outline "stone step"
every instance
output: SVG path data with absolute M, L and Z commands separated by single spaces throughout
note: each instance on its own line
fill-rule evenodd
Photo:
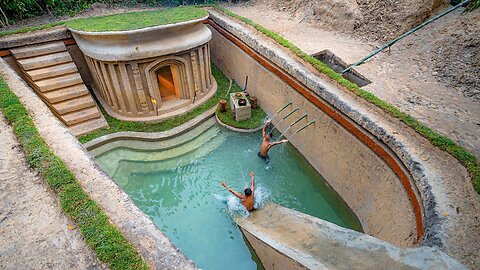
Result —
M 44 43 L 44 44 L 28 46 L 23 47 L 11 50 L 12 54 L 14 55 L 16 59 L 20 59 L 33 57 L 43 55 L 50 54 L 58 52 L 66 51 L 66 48 L 63 42 L 59 41 L 61 42 Z
M 83 122 L 73 126 L 69 127 L 70 132 L 77 137 L 83 135 L 100 128 L 104 127 L 108 127 L 108 122 L 107 124 L 106 120 L 102 117 L 94 119 L 88 120 L 90 121 Z
M 42 93 L 50 91 L 75 85 L 83 83 L 79 73 L 71 73 L 73 74 L 68 74 L 61 76 L 43 80 L 39 81 L 34 82 L 38 88 Z
M 22 59 L 17 59 L 17 61 L 22 68 L 27 71 L 40 68 L 44 68 L 50 66 L 56 65 L 73 61 L 69 53 L 65 51 L 66 52 L 59 52 L 51 54 L 34 57 L 30 58 Z
M 66 114 L 86 108 L 90 107 L 95 106 L 95 103 L 93 99 L 90 95 L 85 95 L 87 96 L 83 96 L 58 103 L 52 105 L 53 108 L 61 117 Z
M 34 81 L 55 77 L 71 73 L 74 73 L 78 71 L 76 65 L 72 62 L 62 64 L 33 70 L 27 72 L 27 75 Z
M 122 177 L 122 176 L 129 175 L 136 172 L 141 173 L 157 173 L 161 171 L 169 171 L 173 169 L 185 166 L 203 158 L 223 145 L 226 138 L 225 136 L 213 136 L 207 140 L 204 144 L 180 155 L 168 159 L 156 161 L 144 161 L 140 162 L 127 159 L 121 160 L 123 166 L 118 166 L 119 161 L 112 165 L 114 168 L 106 168 L 106 172 L 121 186 L 127 185 L 129 180 Z M 104 156 L 100 156 L 98 159 L 108 158 L 108 153 Z M 143 152 L 144 154 L 148 154 L 148 152 Z M 115 150 L 110 153 L 114 154 Z
M 44 93 L 43 96 L 52 104 L 64 101 L 89 94 L 88 90 L 84 84 L 78 84 L 76 85 L 75 85 L 64 88 L 59 89 Z
M 67 126 L 72 126 L 79 123 L 96 118 L 99 118 L 101 115 L 99 111 L 96 106 L 92 106 L 81 110 L 70 113 L 63 115 L 62 116 L 63 121 L 65 122 Z

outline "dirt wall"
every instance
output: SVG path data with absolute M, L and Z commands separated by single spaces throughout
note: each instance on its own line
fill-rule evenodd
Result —
M 342 32 L 355 32 L 355 35 L 366 36 L 380 40 L 386 40 L 404 32 L 413 27 L 419 24 L 432 15 L 437 8 L 445 6 L 448 1 L 444 0 L 386 0 L 382 1 L 370 0 L 326 0 L 322 1 L 314 0 L 283 0 L 277 1 L 257 0 L 248 2 L 255 5 L 269 5 L 276 9 L 288 12 L 294 15 L 301 21 L 305 20 L 316 24 L 320 27 L 324 27 Z

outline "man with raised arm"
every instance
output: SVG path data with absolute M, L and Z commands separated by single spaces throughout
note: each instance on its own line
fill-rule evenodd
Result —
M 279 144 L 289 142 L 286 139 L 281 141 L 275 142 L 270 142 L 271 136 L 270 134 L 266 133 L 266 130 L 271 123 L 270 119 L 266 121 L 265 125 L 262 130 L 262 142 L 260 147 L 260 151 L 258 152 L 258 156 L 263 159 L 266 160 L 268 159 L 268 152 L 271 148 L 272 147 Z
M 253 170 L 250 174 L 251 178 L 251 187 L 244 190 L 244 195 L 241 194 L 230 188 L 225 182 L 221 182 L 221 185 L 227 189 L 229 191 L 240 199 L 242 204 L 248 211 L 252 211 L 255 210 L 254 207 L 254 175 Z

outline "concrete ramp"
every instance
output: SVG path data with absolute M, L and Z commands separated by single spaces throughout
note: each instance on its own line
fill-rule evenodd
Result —
M 30 85 L 55 114 L 69 129 L 74 135 L 79 136 L 90 132 L 96 129 L 109 126 L 97 106 L 92 96 L 84 84 L 75 64 L 62 41 L 58 41 L 21 47 L 16 49 L 10 49 L 22 71 L 26 79 Z
M 465 267 L 441 251 L 428 247 L 401 249 L 376 238 L 350 230 L 305 214 L 272 203 L 259 210 L 255 211 L 248 219 L 236 218 L 237 223 L 267 270 L 272 269 L 378 269 L 466 269 Z

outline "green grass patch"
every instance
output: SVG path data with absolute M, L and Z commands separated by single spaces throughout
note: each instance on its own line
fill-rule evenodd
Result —
M 329 66 L 304 52 L 289 41 L 278 34 L 258 24 L 247 18 L 238 15 L 218 5 L 214 5 L 213 7 L 228 15 L 245 23 L 251 26 L 262 33 L 271 38 L 316 68 L 320 72 L 325 74 L 338 83 L 359 96 L 380 108 L 392 116 L 398 119 L 415 130 L 420 134 L 429 140 L 432 144 L 449 153 L 457 159 L 461 164 L 465 166 L 470 173 L 475 190 L 480 194 L 480 163 L 474 155 L 464 148 L 456 144 L 454 141 L 447 137 L 439 134 L 423 124 L 413 117 L 401 111 L 394 106 L 382 100 L 371 93 L 362 89 L 357 85 L 347 80 L 330 68 Z
M 0 77 L 0 107 L 7 120 L 12 125 L 13 130 L 25 153 L 29 165 L 36 169 L 60 199 L 61 208 L 77 225 L 83 236 L 87 245 L 93 249 L 99 259 L 107 264 L 110 269 L 148 269 L 148 265 L 134 248 L 132 244 L 128 242 L 122 234 L 109 220 L 107 216 L 99 206 L 89 197 L 73 174 L 59 157 L 55 155 L 40 135 L 27 111 L 16 95 L 12 92 L 4 80 Z
M 225 112 L 221 112 L 219 107 L 217 108 L 216 113 L 217 116 L 220 121 L 230 126 L 241 129 L 254 129 L 259 127 L 263 125 L 263 121 L 266 117 L 266 113 L 258 105 L 256 109 L 251 109 L 251 118 L 245 120 L 237 121 L 234 119 L 234 115 L 230 108 L 230 100 L 228 96 L 224 99 L 227 100 L 227 105 L 226 103 L 227 111 Z M 236 84 L 235 87 L 232 86 L 232 93 L 243 91 Z
M 138 29 L 155 26 L 177 23 L 200 18 L 209 15 L 206 10 L 192 6 L 185 6 L 152 11 L 134 12 L 87 18 L 72 20 L 67 22 L 65 25 L 73 29 L 92 32 L 115 31 L 121 31 Z
M 217 91 L 211 99 L 188 113 L 178 116 L 156 123 L 152 123 L 128 121 L 123 121 L 115 118 L 107 114 L 103 108 L 101 108 L 104 116 L 110 127 L 111 128 L 102 128 L 80 137 L 79 140 L 81 143 L 85 143 L 94 139 L 108 134 L 125 131 L 148 132 L 159 132 L 168 130 L 178 126 L 187 122 L 198 116 L 214 106 L 216 106 L 220 99 L 224 99 L 229 87 L 229 81 L 221 71 L 217 67 L 212 64 L 212 73 L 217 83 Z M 239 88 L 235 82 L 232 87 Z
M 106 31 L 114 31 L 131 30 L 154 26 L 176 23 L 186 21 L 203 17 L 209 14 L 207 11 L 199 7 L 193 6 L 184 6 L 182 7 L 171 8 L 152 11 L 133 12 L 103 16 L 68 20 L 53 22 L 46 24 L 7 31 L 0 32 L 0 37 L 16 34 L 30 32 L 50 28 L 61 25 L 66 25 L 74 29 L 93 32 Z
M 46 29 L 65 24 L 65 21 L 57 21 L 59 22 L 54 22 L 37 26 L 27 27 L 19 29 L 7 31 L 0 32 L 0 37 L 8 36 L 9 35 L 23 33 L 29 32 Z

